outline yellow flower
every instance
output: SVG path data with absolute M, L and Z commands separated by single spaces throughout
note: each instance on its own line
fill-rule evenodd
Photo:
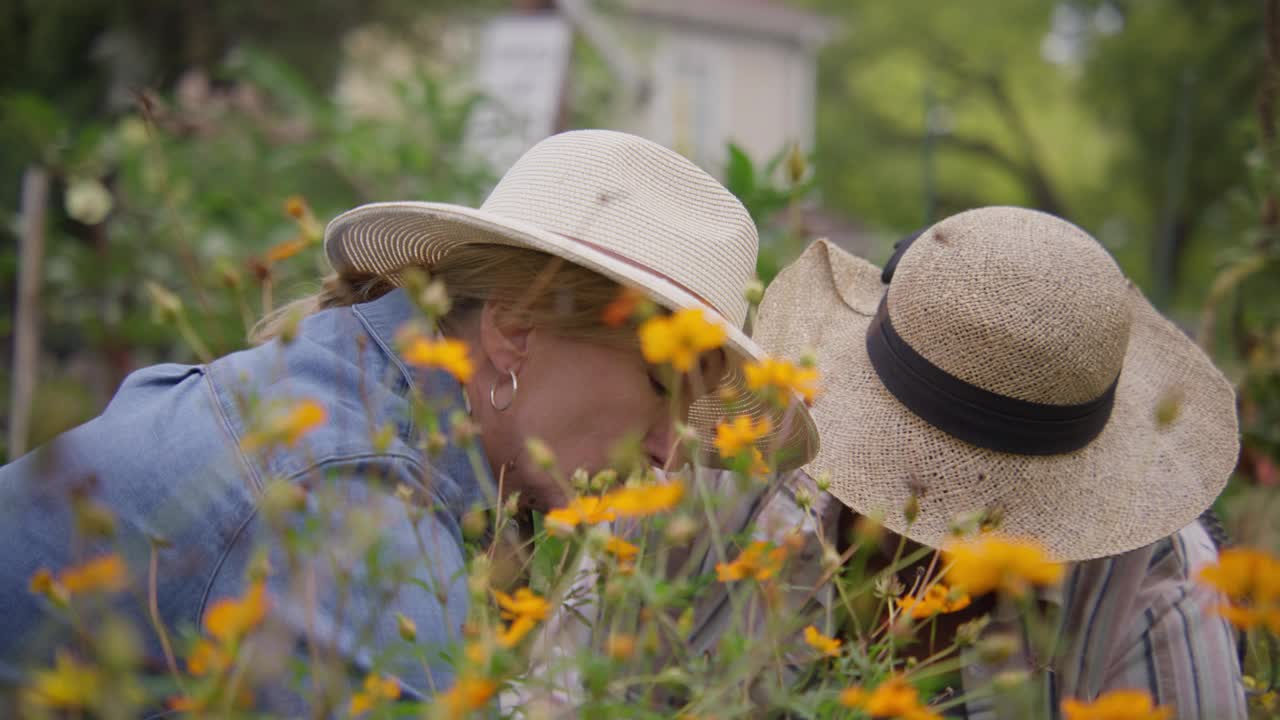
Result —
M 679 481 L 664 482 L 624 487 L 605 495 L 603 501 L 616 516 L 626 518 L 644 517 L 668 511 L 676 507 L 683 497 L 685 491 L 683 483 Z
M 811 625 L 804 628 L 804 637 L 807 644 L 824 654 L 824 655 L 834 657 L 840 655 L 841 640 L 823 635 L 815 626 Z
M 786 550 L 782 547 L 771 548 L 769 543 L 762 541 L 756 541 L 746 548 L 734 561 L 727 563 L 720 563 L 716 565 L 717 579 L 722 582 L 731 582 L 747 579 L 762 581 L 772 578 L 781 568 L 786 556 Z
M 738 416 L 729 423 L 721 423 L 717 425 L 716 432 L 715 444 L 721 456 L 726 459 L 732 458 L 767 435 L 772 429 L 771 423 L 768 418 L 762 418 L 757 421 L 748 416 Z
M 1220 591 L 1230 599 L 1231 603 L 1218 606 L 1219 613 L 1235 626 L 1246 630 L 1258 625 L 1266 625 L 1272 632 L 1280 633 L 1280 560 L 1263 551 L 1247 548 L 1230 548 L 1222 552 L 1217 563 L 1203 568 L 1198 577 L 1200 581 Z
M 637 546 L 619 538 L 611 535 L 604 545 L 605 552 L 613 556 L 621 563 L 629 563 L 637 556 L 639 549 Z
M 300 237 L 296 237 L 277 244 L 268 249 L 263 258 L 263 262 L 268 266 L 292 257 L 308 247 L 308 243 L 305 238 Z
M 701 353 L 719 348 L 727 337 L 723 327 L 707 320 L 702 310 L 694 308 L 686 308 L 667 316 L 654 317 L 644 322 L 639 329 L 642 351 L 646 360 L 653 364 L 668 363 L 680 372 L 687 373 L 692 369 Z
M 966 593 L 954 591 L 940 583 L 935 583 L 928 588 L 923 595 L 918 597 L 908 596 L 897 599 L 898 608 L 914 619 L 925 619 L 935 615 L 959 611 L 969 606 L 971 602 L 970 596 Z
M 381 677 L 371 674 L 366 677 L 363 686 L 363 690 L 354 694 L 350 703 L 350 714 L 357 715 L 367 712 L 384 702 L 398 699 L 400 695 L 400 686 L 394 678 L 385 676 Z
M 568 507 L 555 509 L 548 512 L 545 517 L 545 523 L 551 531 L 570 531 L 579 524 L 586 525 L 591 525 L 616 519 L 616 514 L 606 503 L 605 498 L 597 496 L 586 496 L 572 499 Z
M 261 623 L 265 618 L 269 605 L 263 582 L 259 581 L 253 583 L 242 598 L 225 598 L 216 602 L 205 614 L 204 623 L 205 628 L 213 637 L 227 644 L 234 642 Z
M 60 575 L 58 583 L 71 595 L 99 591 L 120 591 L 126 586 L 127 572 L 123 561 L 119 555 L 112 553 L 92 559 L 80 565 L 65 569 Z
M 1071 698 L 1064 700 L 1061 705 L 1065 720 L 1166 720 L 1172 715 L 1173 709 L 1165 706 L 1156 707 L 1151 696 L 1145 692 L 1136 690 L 1118 690 L 1104 694 L 1091 703 L 1087 703 Z
M 41 568 L 35 572 L 29 582 L 29 591 L 34 594 L 42 595 L 51 601 L 59 605 L 65 606 L 69 599 L 69 594 L 67 590 L 53 575 L 47 568 Z
M 483 708 L 493 696 L 497 689 L 496 683 L 486 678 L 460 678 L 452 689 L 438 695 L 436 701 L 440 707 L 444 709 L 446 718 L 462 718 L 472 712 Z
M 958 542 L 947 549 L 946 554 L 949 565 L 946 575 L 948 583 L 973 596 L 981 595 L 995 590 L 1014 597 L 1021 597 L 1030 586 L 1050 586 L 1059 582 L 1064 571 L 1063 566 L 1051 561 L 1046 551 L 1034 542 L 1011 539 L 992 534 Z
M 519 588 L 513 596 L 497 591 L 493 591 L 498 604 L 501 609 L 501 618 L 511 621 L 509 626 L 498 635 L 497 642 L 504 647 L 513 647 L 519 643 L 523 637 L 535 627 L 538 622 L 546 619 L 550 612 L 550 603 L 527 588 Z
M 941 720 L 941 716 L 921 704 L 918 693 L 901 675 L 893 675 L 870 692 L 858 687 L 851 687 L 841 692 L 839 699 L 840 703 L 851 708 L 860 709 L 872 718 L 911 720 Z
M 281 443 L 288 446 L 294 445 L 307 433 L 324 424 L 327 418 L 327 413 L 323 405 L 313 400 L 305 400 L 288 407 L 274 409 L 267 414 L 261 428 L 246 433 L 241 442 L 242 449 L 249 453 L 268 446 Z
M 752 461 L 748 472 L 752 477 L 767 480 L 767 476 L 772 472 L 772 469 L 761 451 L 755 447 L 751 447 L 751 454 Z
M 765 396 L 769 401 L 782 406 L 790 405 L 793 393 L 802 397 L 807 404 L 812 404 L 817 393 L 818 371 L 814 368 L 809 368 L 798 366 L 786 360 L 767 358 L 757 363 L 748 363 L 742 366 L 748 388 Z
M 461 383 L 468 383 L 474 372 L 467 345 L 464 341 L 446 338 L 432 339 L 418 335 L 406 342 L 402 352 L 404 361 L 415 366 L 441 369 L 452 375 Z
M 36 705 L 50 708 L 65 709 L 83 708 L 93 702 L 101 689 L 102 678 L 95 668 L 82 664 L 64 651 L 58 651 L 54 669 L 36 672 L 32 683 L 26 692 L 27 699 Z

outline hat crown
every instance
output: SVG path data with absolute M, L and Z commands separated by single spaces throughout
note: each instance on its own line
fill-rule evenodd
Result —
M 1000 395 L 1049 405 L 1074 405 L 1092 401 L 1104 393 L 1120 373 L 1129 340 L 1133 300 L 1128 282 L 1105 248 L 1079 227 L 1050 215 L 1025 209 L 1000 207 L 973 210 L 950 217 L 925 231 L 902 256 L 888 291 L 888 308 L 895 331 L 917 352 L 933 364 L 964 381 Z
M 481 207 L 485 211 L 538 226 L 547 231 L 591 245 L 672 282 L 701 299 L 736 326 L 744 326 L 748 307 L 743 291 L 755 274 L 758 239 L 756 227 L 743 205 L 716 180 L 681 155 L 658 144 L 633 135 L 603 129 L 566 132 L 545 139 L 526 152 L 504 176 Z

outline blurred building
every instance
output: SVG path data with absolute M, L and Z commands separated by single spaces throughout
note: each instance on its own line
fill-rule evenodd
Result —
M 501 170 L 530 145 L 564 125 L 573 35 L 587 43 L 603 58 L 617 86 L 611 110 L 612 126 L 651 138 L 679 151 L 714 172 L 724 166 L 727 144 L 735 142 L 761 163 L 797 142 L 805 151 L 813 149 L 817 53 L 830 31 L 826 19 L 791 8 L 779 0 L 567 0 L 540 2 L 516 2 L 516 12 L 490 20 L 482 32 L 476 77 L 477 86 L 494 102 L 476 116 L 475 144 Z

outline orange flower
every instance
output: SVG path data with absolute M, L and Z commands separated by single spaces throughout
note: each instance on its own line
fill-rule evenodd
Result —
M 203 676 L 213 673 L 219 673 L 230 667 L 231 658 L 216 645 L 204 638 L 198 639 L 186 661 L 189 672 L 194 676 Z
M 510 625 L 498 635 L 497 642 L 504 647 L 514 647 L 535 627 L 537 623 L 546 619 L 550 612 L 550 603 L 527 588 L 519 588 L 513 596 L 497 591 L 492 591 L 501 609 L 501 618 L 511 621 Z
M 721 456 L 726 459 L 730 459 L 736 456 L 745 449 L 752 446 L 770 432 L 772 428 L 769 418 L 761 418 L 757 421 L 746 415 L 736 417 L 729 423 L 721 423 L 717 424 L 715 444 Z
M 394 678 L 386 676 L 380 677 L 371 673 L 364 679 L 363 690 L 354 694 L 350 703 L 350 712 L 353 716 L 362 714 L 387 701 L 393 701 L 399 698 L 401 690 L 399 684 Z
M 749 469 L 749 473 L 752 477 L 767 480 L 768 476 L 773 470 L 761 451 L 755 447 L 751 447 L 751 465 Z
M 766 397 L 770 402 L 782 406 L 789 405 L 794 394 L 800 396 L 808 405 L 813 402 L 817 392 L 818 371 L 814 368 L 802 367 L 782 359 L 767 358 L 757 363 L 755 362 L 744 364 L 743 371 L 748 387 Z
M 1011 539 L 992 534 L 958 542 L 947 549 L 946 554 L 949 565 L 946 575 L 949 584 L 975 596 L 995 590 L 1019 598 L 1032 586 L 1051 586 L 1059 582 L 1064 571 L 1063 566 L 1051 561 L 1046 551 L 1034 542 Z
M 568 507 L 555 509 L 548 512 L 544 519 L 547 526 L 553 532 L 569 532 L 578 525 L 592 525 L 602 522 L 616 519 L 616 514 L 606 503 L 605 498 L 597 496 L 586 496 L 572 499 Z
M 940 583 L 935 583 L 928 588 L 923 595 L 918 597 L 908 596 L 897 599 L 898 608 L 914 619 L 925 619 L 935 615 L 959 611 L 969 606 L 971 602 L 970 596 L 965 593 L 953 590 Z
M 438 695 L 436 701 L 438 705 L 444 709 L 446 718 L 462 718 L 474 711 L 482 709 L 494 695 L 497 689 L 496 683 L 486 678 L 461 678 L 452 689 Z
M 619 634 L 611 634 L 606 641 L 606 652 L 610 658 L 621 661 L 629 658 L 634 653 L 635 645 L 635 637 L 629 634 L 621 633 Z
M 622 287 L 614 300 L 607 305 L 602 314 L 602 319 L 605 325 L 612 328 L 620 327 L 635 316 L 639 310 L 649 303 L 645 295 L 635 288 L 629 287 Z
M 756 541 L 746 548 L 734 561 L 727 563 L 717 563 L 716 568 L 718 580 L 722 582 L 733 582 L 745 579 L 752 579 L 763 581 L 770 579 L 780 570 L 786 556 L 786 548 L 774 547 L 763 541 Z
M 281 242 L 268 249 L 263 258 L 265 264 L 270 265 L 284 260 L 294 256 L 306 248 L 309 244 L 304 237 L 296 237 L 295 238 Z
M 815 626 L 811 625 L 804 628 L 804 637 L 807 644 L 828 656 L 834 657 L 840 655 L 841 640 L 823 635 Z
M 684 496 L 684 484 L 678 480 L 662 483 L 645 484 L 625 487 L 607 494 L 602 501 L 619 517 L 629 518 L 644 517 L 668 511 L 676 507 Z
M 917 691 L 900 675 L 893 675 L 870 692 L 858 687 L 851 687 L 841 692 L 839 699 L 840 703 L 851 708 L 860 709 L 873 718 L 909 720 L 941 720 L 941 716 L 922 705 Z
M 166 703 L 167 708 L 172 711 L 179 712 L 198 712 L 204 710 L 205 706 L 204 702 L 186 695 L 171 697 Z
M 1246 630 L 1263 624 L 1275 633 L 1280 634 L 1280 560 L 1263 551 L 1247 548 L 1230 548 L 1222 552 L 1217 563 L 1203 568 L 1198 576 L 1199 580 L 1225 594 L 1231 602 L 1219 606 L 1218 612 L 1235 626 Z
M 260 428 L 246 433 L 241 442 L 241 448 L 247 452 L 253 452 L 265 447 L 277 444 L 293 446 L 306 434 L 325 423 L 327 419 L 327 413 L 323 405 L 313 400 L 305 400 L 289 406 L 274 408 L 267 413 Z
M 1106 693 L 1091 703 L 1082 702 L 1073 698 L 1065 699 L 1061 705 L 1065 720 L 1166 720 L 1174 713 L 1171 707 L 1163 706 L 1157 707 L 1148 693 L 1137 690 L 1119 690 Z
M 225 598 L 216 602 L 206 613 L 204 619 L 205 629 L 215 638 L 227 644 L 234 642 L 263 622 L 269 607 L 264 585 L 260 580 L 251 584 L 243 598 Z
M 304 198 L 300 195 L 292 195 L 287 198 L 284 206 L 286 214 L 295 219 L 300 219 L 306 214 L 308 207 Z
M 654 317 L 644 322 L 639 329 L 642 353 L 648 362 L 654 364 L 668 363 L 681 373 L 687 373 L 692 369 L 701 353 L 719 348 L 725 342 L 726 332 L 723 327 L 708 320 L 701 309 L 687 307 L 668 316 Z
M 620 563 L 627 564 L 631 562 L 637 555 L 640 549 L 637 546 L 619 538 L 611 535 L 604 545 L 604 551 L 617 559 Z
M 464 341 L 445 338 L 438 339 L 416 336 L 406 342 L 402 352 L 405 362 L 415 366 L 441 369 L 452 375 L 461 383 L 468 383 L 474 372 L 467 345 Z
M 119 555 L 112 553 L 92 559 L 80 565 L 65 569 L 60 574 L 57 584 L 71 595 L 99 591 L 115 592 L 125 588 L 127 580 L 127 571 L 124 563 Z M 37 582 L 35 577 L 33 583 Z

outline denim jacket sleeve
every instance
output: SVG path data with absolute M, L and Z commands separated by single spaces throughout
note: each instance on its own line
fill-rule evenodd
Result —
M 249 581 L 245 569 L 252 565 L 255 548 L 264 547 L 269 558 L 268 593 L 272 603 L 271 620 L 300 662 L 327 664 L 361 678 L 374 669 L 400 680 L 403 698 L 420 699 L 452 684 L 451 671 L 441 658 L 457 638 L 468 608 L 461 539 L 455 518 L 428 498 L 407 502 L 394 493 L 398 486 L 422 488 L 424 471 L 412 458 L 384 453 L 331 459 L 285 482 L 310 486 L 302 508 L 278 513 L 260 509 L 233 543 L 212 584 L 203 613 L 220 598 L 241 595 Z M 301 712 L 311 704 L 309 699 L 284 688 L 258 700 L 259 707 L 277 712 Z M 412 621 L 418 630 L 416 642 L 409 644 L 398 638 L 397 613 Z M 305 538 L 290 544 L 281 540 L 288 536 Z M 304 696 L 316 688 L 303 688 Z

